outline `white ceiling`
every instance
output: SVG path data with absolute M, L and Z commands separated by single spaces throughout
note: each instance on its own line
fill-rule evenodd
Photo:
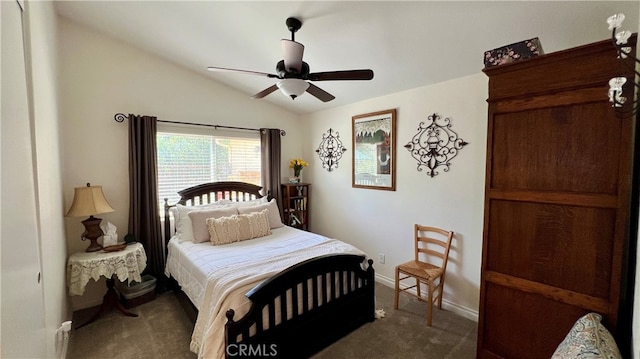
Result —
M 292 100 L 278 91 L 258 101 L 268 101 L 298 113 L 313 112 L 477 73 L 482 70 L 484 51 L 539 36 L 544 51 L 548 53 L 609 38 L 606 17 L 622 11 L 628 17 L 623 27 L 634 32 L 638 31 L 639 1 L 612 1 L 411 1 L 407 2 L 389 1 L 56 1 L 56 10 L 61 15 L 230 86 L 250 96 L 274 84 L 274 79 L 247 74 L 210 72 L 205 70 L 208 65 L 271 73 L 275 73 L 275 65 L 282 57 L 280 40 L 291 38 L 284 19 L 291 16 L 301 18 L 303 25 L 294 38 L 305 45 L 304 61 L 308 63 L 313 72 L 370 68 L 376 73 L 372 81 L 332 81 L 314 82 L 318 86 L 337 97 L 326 104 L 307 94 Z

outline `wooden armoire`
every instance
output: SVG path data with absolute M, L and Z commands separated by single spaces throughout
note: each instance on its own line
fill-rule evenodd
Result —
M 603 324 L 614 333 L 619 320 L 629 320 L 619 315 L 621 293 L 625 291 L 626 249 L 629 239 L 634 133 L 634 117 L 619 118 L 608 101 L 608 79 L 623 74 L 633 80 L 633 71 L 619 66 L 614 46 L 609 40 L 510 64 L 484 69 L 489 78 L 487 158 L 481 284 L 477 354 L 478 358 L 549 358 L 578 318 L 591 311 L 603 314 Z M 633 86 L 628 84 L 626 96 L 633 99 Z

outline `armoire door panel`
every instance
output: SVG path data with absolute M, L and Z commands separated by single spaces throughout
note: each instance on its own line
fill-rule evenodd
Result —
M 523 111 L 545 107 L 554 107 L 581 104 L 587 102 L 603 102 L 602 86 L 581 89 L 579 92 L 572 91 L 558 92 L 550 94 L 529 95 L 511 98 L 503 101 L 491 103 L 495 113 L 502 113 Z
M 608 298 L 610 294 L 610 287 L 614 232 L 615 226 L 615 210 L 611 209 L 498 200 L 491 200 L 490 205 L 486 270 L 498 272 L 560 288 L 601 298 Z
M 487 197 L 493 200 L 506 200 L 530 202 L 566 205 L 577 205 L 600 208 L 608 208 L 615 209 L 619 207 L 618 198 L 617 196 L 606 194 L 592 194 L 578 193 L 556 192 L 543 192 L 527 190 L 492 189 L 487 192 Z
M 504 358 L 533 359 L 544 358 L 549 359 L 556 348 L 574 323 L 576 319 L 589 312 L 587 310 L 547 299 L 539 295 L 522 292 L 492 284 L 488 284 L 485 288 L 486 302 L 486 310 L 492 314 L 487 316 L 483 320 L 484 329 L 483 333 L 484 343 L 483 350 Z M 548 324 L 553 321 L 553 325 Z
M 532 281 L 517 277 L 511 276 L 506 274 L 485 270 L 483 274 L 483 280 L 487 282 L 519 291 L 540 295 L 551 300 L 601 313 L 609 313 L 610 304 L 608 299 L 599 298 L 552 286 L 539 282 Z M 616 319 L 612 317 L 612 322 Z
M 601 121 L 612 108 L 605 102 L 554 107 L 511 113 L 494 114 L 493 127 L 492 188 L 525 189 L 529 190 L 616 194 L 620 153 L 618 145 L 620 137 L 621 123 Z

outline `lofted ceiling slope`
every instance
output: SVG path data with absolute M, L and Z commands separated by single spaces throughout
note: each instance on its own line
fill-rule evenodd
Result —
M 483 51 L 539 36 L 545 53 L 553 52 L 609 38 L 606 17 L 621 11 L 626 14 L 625 28 L 634 32 L 638 29 L 639 1 L 333 1 L 56 1 L 56 10 L 60 15 L 202 74 L 210 79 L 221 82 L 251 96 L 274 84 L 276 79 L 237 73 L 208 72 L 207 65 L 274 73 L 276 63 L 283 58 L 279 40 L 291 38 L 284 21 L 289 16 L 299 17 L 304 23 L 294 39 L 305 45 L 304 60 L 314 72 L 371 68 L 376 75 L 372 81 L 323 81 L 314 83 L 337 98 L 325 104 L 307 93 L 293 100 L 278 91 L 258 101 L 267 101 L 299 114 L 318 111 L 477 73 L 483 69 Z

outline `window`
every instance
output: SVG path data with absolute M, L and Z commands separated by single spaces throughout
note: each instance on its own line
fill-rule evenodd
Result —
M 179 199 L 178 191 L 199 184 L 218 181 L 239 181 L 261 185 L 261 150 L 259 134 L 215 131 L 215 134 L 189 133 L 184 133 L 184 129 L 163 128 L 158 128 L 157 139 L 158 187 L 160 210 L 163 211 L 165 198 L 169 199 L 170 204 L 176 203 Z

